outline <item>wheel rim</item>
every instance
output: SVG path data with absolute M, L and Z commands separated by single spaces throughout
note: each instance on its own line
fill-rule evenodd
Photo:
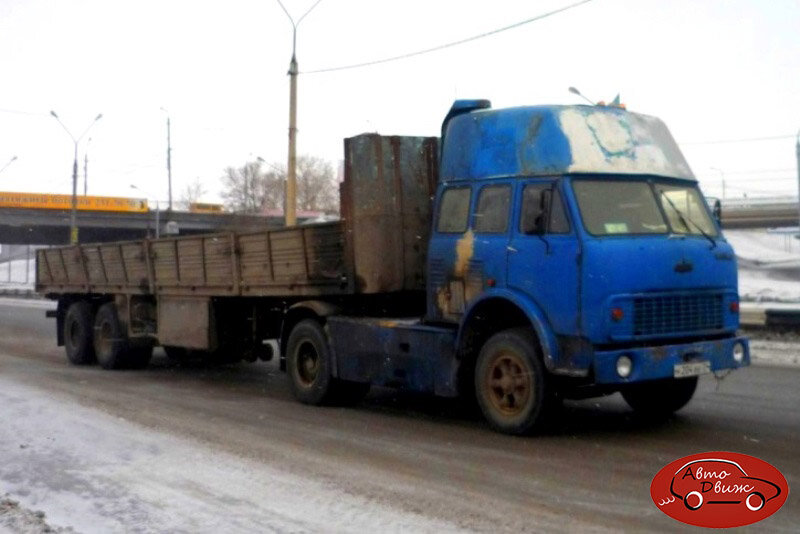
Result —
M 525 362 L 518 354 L 508 351 L 504 351 L 499 353 L 493 358 L 485 375 L 484 386 L 484 393 L 491 406 L 497 411 L 506 416 L 516 416 L 523 412 L 528 405 L 533 393 L 533 384 L 531 375 Z
M 99 330 L 96 333 L 99 349 L 102 354 L 107 354 L 111 351 L 113 340 L 112 324 L 108 321 L 103 321 L 100 326 Z
M 310 387 L 316 379 L 319 371 L 320 359 L 318 352 L 312 343 L 308 342 L 302 342 L 297 349 L 297 365 L 296 372 L 299 383 L 305 387 Z

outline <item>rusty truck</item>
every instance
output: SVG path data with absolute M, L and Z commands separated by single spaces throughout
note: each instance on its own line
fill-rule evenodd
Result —
M 553 419 L 560 400 L 621 393 L 633 410 L 658 417 L 682 408 L 693 396 L 699 375 L 749 365 L 748 339 L 736 335 L 739 318 L 735 254 L 709 211 L 687 162 L 663 122 L 656 118 L 608 106 L 531 106 L 494 110 L 487 100 L 458 100 L 445 117 L 439 138 L 360 135 L 344 141 L 345 173 L 340 187 L 341 219 L 334 222 L 270 229 L 58 247 L 37 251 L 36 290 L 56 301 L 56 335 L 71 363 L 112 369 L 145 367 L 157 345 L 173 358 L 198 357 L 224 362 L 278 358 L 295 398 L 307 404 L 354 403 L 375 386 L 402 388 L 475 402 L 493 429 L 514 435 L 536 431 Z

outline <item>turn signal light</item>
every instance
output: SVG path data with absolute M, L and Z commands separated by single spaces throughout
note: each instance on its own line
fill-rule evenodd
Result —
M 729 308 L 732 313 L 738 313 L 739 311 L 739 302 L 737 301 L 735 301 L 730 303 Z
M 624 313 L 622 309 L 623 308 L 612 308 L 611 311 L 611 319 L 616 322 L 621 321 L 624 317 Z

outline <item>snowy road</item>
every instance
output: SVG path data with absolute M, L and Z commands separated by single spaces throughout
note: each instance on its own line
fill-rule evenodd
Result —
M 54 342 L 53 325 L 41 309 L 0 301 L 0 473 L 0 495 L 6 493 L 26 508 L 45 511 L 50 525 L 70 526 L 81 532 L 185 532 L 544 531 L 681 530 L 682 525 L 661 514 L 649 499 L 649 481 L 662 466 L 680 456 L 710 450 L 730 450 L 758 456 L 781 468 L 791 488 L 800 488 L 800 387 L 799 367 L 757 366 L 734 373 L 720 382 L 705 377 L 695 400 L 669 422 L 654 425 L 635 420 L 618 396 L 568 404 L 558 427 L 547 436 L 519 439 L 492 433 L 476 418 L 462 414 L 453 403 L 378 390 L 356 409 L 310 408 L 292 401 L 285 378 L 272 364 L 246 364 L 224 367 L 179 367 L 159 356 L 146 371 L 114 372 L 69 366 Z M 755 528 L 773 531 L 796 531 L 800 510 L 793 493 L 780 512 Z M 797 354 L 798 344 L 788 343 L 777 352 Z

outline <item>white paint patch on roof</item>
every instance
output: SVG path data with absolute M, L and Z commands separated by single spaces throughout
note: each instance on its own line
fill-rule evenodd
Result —
M 559 121 L 562 129 L 569 142 L 573 160 L 568 172 L 626 174 L 648 174 L 681 178 L 694 179 L 694 175 L 664 123 L 655 117 L 601 108 L 567 108 L 559 112 Z

